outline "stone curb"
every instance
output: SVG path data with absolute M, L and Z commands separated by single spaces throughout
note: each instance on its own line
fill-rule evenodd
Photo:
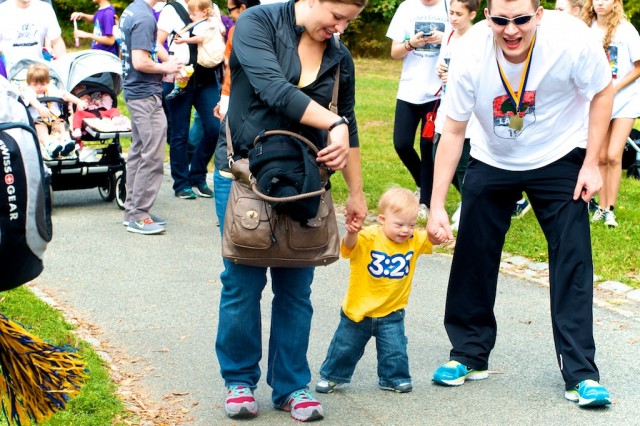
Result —
M 500 271 L 510 275 L 527 279 L 545 286 L 549 286 L 549 265 L 545 262 L 533 262 L 526 258 L 521 256 L 512 256 L 507 253 L 503 253 L 502 259 L 500 265 Z M 640 303 L 640 289 L 636 289 L 621 282 L 615 281 L 605 281 L 598 283 L 599 277 L 594 275 L 595 288 L 605 291 L 610 295 L 630 301 Z M 611 305 L 616 303 L 607 303 Z

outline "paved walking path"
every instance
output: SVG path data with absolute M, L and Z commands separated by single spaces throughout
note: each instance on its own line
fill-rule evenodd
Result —
M 93 331 L 96 347 L 112 360 L 114 373 L 129 404 L 143 413 L 142 406 L 157 417 L 147 424 L 175 423 L 177 417 L 196 425 L 239 424 L 228 419 L 222 405 L 224 389 L 214 351 L 221 268 L 219 231 L 216 225 L 212 199 L 180 200 L 173 197 L 170 178 L 166 175 L 154 213 L 168 217 L 167 232 L 164 236 L 144 236 L 125 232 L 120 209 L 101 200 L 96 189 L 54 193 L 54 238 L 45 255 L 45 271 L 34 286 L 52 297 L 79 321 L 82 329 Z M 489 379 L 453 389 L 434 386 L 430 380 L 434 368 L 447 359 L 450 346 L 442 324 L 450 257 L 441 254 L 419 259 L 406 320 L 414 392 L 400 395 L 377 389 L 375 346 L 371 343 L 357 369 L 351 385 L 331 395 L 316 395 L 325 407 L 326 418 L 321 424 L 381 425 L 534 424 L 640 425 L 637 407 L 640 401 L 638 357 L 640 350 L 640 310 L 636 304 L 599 291 L 595 311 L 595 328 L 602 382 L 610 389 L 614 403 L 609 409 L 584 410 L 563 399 L 563 383 L 556 364 L 550 326 L 548 289 L 541 284 L 501 274 L 496 307 L 499 328 L 497 344 L 491 358 Z M 317 373 L 339 319 L 338 315 L 348 276 L 348 262 L 341 260 L 330 267 L 318 268 L 313 286 L 314 316 L 309 357 L 313 374 L 311 386 L 319 379 Z M 272 409 L 270 391 L 263 376 L 256 393 L 262 411 L 252 425 L 292 424 L 288 414 Z M 263 299 L 263 342 L 268 340 L 270 295 L 267 289 Z

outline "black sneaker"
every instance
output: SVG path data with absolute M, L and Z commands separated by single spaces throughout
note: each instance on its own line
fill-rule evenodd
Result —
M 62 149 L 59 154 L 64 157 L 68 156 L 75 151 L 75 142 L 73 141 L 67 141 Z
M 511 219 L 519 219 L 523 217 L 531 209 L 531 205 L 529 204 L 528 200 L 525 199 L 521 202 L 517 202 L 512 213 Z
M 599 210 L 599 206 L 594 197 L 589 201 L 588 206 L 589 212 L 593 214 L 594 213 Z
M 180 190 L 175 193 L 175 196 L 182 199 L 196 199 L 197 197 L 193 190 L 190 188 L 185 188 L 181 190 Z
M 169 100 L 173 99 L 185 93 L 184 89 L 176 88 L 174 88 L 167 96 L 166 94 L 166 99 Z
M 193 187 L 196 195 L 205 198 L 212 198 L 214 193 L 213 192 L 207 185 L 206 183 L 202 183 Z

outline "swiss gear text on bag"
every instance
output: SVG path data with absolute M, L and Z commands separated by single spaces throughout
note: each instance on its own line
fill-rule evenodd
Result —
M 0 169 L 0 291 L 11 289 L 32 280 L 40 274 L 43 268 L 42 259 L 46 246 L 52 235 L 50 195 L 36 134 L 30 123 L 29 114 L 16 89 L 5 79 L 0 77 L 0 119 L 0 155 L 2 162 Z

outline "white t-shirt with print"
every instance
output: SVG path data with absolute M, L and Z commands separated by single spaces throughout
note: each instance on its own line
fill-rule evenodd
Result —
M 450 29 L 443 38 L 443 42 L 437 62 L 438 63 L 444 62 L 447 56 L 450 60 L 454 53 L 457 46 L 459 46 L 459 42 L 462 38 L 455 38 L 451 35 L 454 30 Z M 446 118 L 446 105 L 447 101 L 446 90 L 446 86 L 443 84 L 443 91 L 441 95 L 440 102 L 435 122 L 435 132 L 442 134 L 443 129 Z M 465 138 L 471 139 L 474 132 L 474 127 L 476 125 L 476 120 L 474 115 L 472 115 L 468 123 L 465 133 Z
M 16 6 L 16 0 L 11 0 L 0 4 L 0 49 L 5 55 L 8 72 L 14 64 L 22 59 L 28 58 L 43 59 L 42 51 L 45 39 L 54 40 L 61 36 L 61 30 L 54 11 L 50 4 L 40 1 L 32 1 L 28 8 L 20 8 Z
M 518 130 L 509 127 L 509 118 L 514 115 L 514 108 L 501 81 L 494 50 L 493 31 L 485 22 L 478 23 L 465 35 L 457 52 L 451 61 L 447 90 L 447 115 L 456 121 L 467 121 L 474 113 L 479 123 L 471 140 L 471 156 L 496 168 L 518 171 L 539 168 L 558 160 L 576 147 L 586 147 L 588 123 L 585 115 L 587 103 L 611 82 L 611 74 L 603 49 L 584 23 L 565 13 L 545 10 L 537 31 L 537 38 L 533 52 L 528 80 L 518 116 L 523 118 L 523 126 Z M 517 91 L 525 64 L 509 64 L 498 49 L 499 60 L 510 83 Z
M 441 82 L 435 70 L 437 58 L 440 51 L 440 45 L 427 44 L 427 45 L 410 52 L 403 58 L 403 67 L 398 90 L 397 99 L 414 104 L 422 104 L 433 101 L 439 97 L 437 93 L 441 86 Z M 434 30 L 446 33 L 449 27 L 448 14 L 448 7 L 444 4 L 449 0 L 441 0 L 433 6 L 425 6 L 421 0 L 405 0 L 398 8 L 389 26 L 386 36 L 396 42 L 402 42 L 406 39 L 421 31 L 427 33 Z
M 616 80 L 621 79 L 634 69 L 634 62 L 640 60 L 640 36 L 634 26 L 625 20 L 621 22 L 615 32 L 607 53 L 608 58 L 614 85 Z M 614 95 L 614 100 L 612 118 L 635 118 L 640 116 L 640 82 L 636 80 Z M 599 40 L 603 39 L 605 34 L 603 30 L 598 27 L 596 21 L 594 21 L 591 28 L 595 31 Z

